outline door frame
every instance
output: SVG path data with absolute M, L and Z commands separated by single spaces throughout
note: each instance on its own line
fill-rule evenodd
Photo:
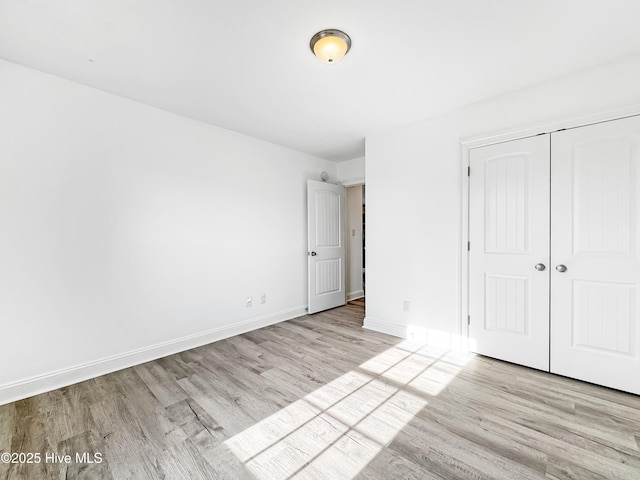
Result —
M 550 134 L 559 130 L 575 128 L 640 115 L 640 103 L 632 106 L 607 110 L 599 112 L 545 122 L 531 124 L 531 125 L 504 131 L 487 133 L 467 137 L 460 139 L 460 190 L 461 194 L 460 211 L 460 243 L 459 276 L 460 280 L 459 293 L 460 330 L 462 339 L 469 339 L 469 256 L 468 252 L 469 238 L 469 179 L 470 151 L 475 148 L 534 136 L 542 134 Z M 467 342 L 466 350 L 469 350 Z
M 350 247 L 350 243 L 349 239 L 351 235 L 349 229 L 347 227 L 345 232 L 347 239 L 345 242 L 345 246 L 347 249 L 346 255 L 347 259 L 347 277 L 349 277 L 349 269 L 351 268 L 351 260 L 353 254 Z M 361 191 L 361 204 L 364 197 L 364 189 L 365 185 L 364 180 L 360 181 L 356 181 L 341 184 L 345 186 L 347 191 L 353 187 L 364 187 Z M 365 256 L 364 251 L 365 247 L 363 242 L 362 247 L 358 250 L 358 254 L 362 268 L 363 270 L 365 267 Z M 347 290 L 347 303 L 353 300 L 361 299 L 366 297 L 365 288 L 363 279 L 362 283 L 362 287 L 361 291 L 363 292 L 362 296 L 358 296 L 353 298 L 349 298 L 349 293 Z M 348 210 L 346 214 L 347 220 L 346 218 L 347 224 L 350 213 Z M 361 228 L 361 237 L 363 234 L 365 229 Z M 361 274 L 361 279 L 364 278 L 364 274 Z M 349 278 L 345 281 L 349 284 Z

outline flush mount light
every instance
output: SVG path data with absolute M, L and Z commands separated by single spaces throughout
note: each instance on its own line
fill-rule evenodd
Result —
M 351 38 L 345 33 L 336 29 L 327 29 L 317 33 L 311 38 L 310 47 L 312 51 L 321 62 L 330 64 L 336 63 L 342 59 L 350 49 L 351 45 Z

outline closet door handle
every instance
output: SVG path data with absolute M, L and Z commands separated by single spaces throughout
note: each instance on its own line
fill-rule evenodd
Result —
M 534 268 L 538 271 L 543 271 L 547 268 L 546 267 L 544 264 L 540 263 L 537 264 L 536 264 Z
M 560 272 L 561 273 L 565 272 L 567 269 L 566 265 L 560 264 L 555 267 L 556 271 Z

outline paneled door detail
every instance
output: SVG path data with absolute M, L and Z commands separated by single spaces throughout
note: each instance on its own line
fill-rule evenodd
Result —
M 551 137 L 552 150 L 551 335 L 551 372 L 635 393 L 640 395 L 640 312 L 638 308 L 638 297 L 640 281 L 640 233 L 637 228 L 640 209 L 640 117 L 624 119 L 553 133 Z
M 469 213 L 470 220 L 469 229 L 470 246 L 469 257 L 469 311 L 470 315 L 469 336 L 471 349 L 478 353 L 547 371 L 549 367 L 549 201 L 550 148 L 548 136 L 539 136 L 473 149 L 470 154 Z
M 345 260 L 346 251 L 344 233 L 345 211 L 345 187 L 312 180 L 308 180 L 307 194 L 308 224 L 308 312 L 313 313 L 346 304 L 345 277 L 346 273 Z

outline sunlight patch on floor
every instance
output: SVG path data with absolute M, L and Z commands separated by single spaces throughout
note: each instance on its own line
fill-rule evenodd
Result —
M 350 371 L 229 439 L 224 444 L 259 479 L 282 480 L 291 478 L 338 479 L 343 480 L 355 477 L 428 404 L 428 398 L 439 394 L 464 366 L 464 361 L 460 355 L 431 350 L 411 342 L 402 342 L 362 364 L 359 368 Z
M 395 383 L 410 387 L 421 393 L 434 396 L 439 394 L 470 360 L 467 354 L 432 347 L 428 347 L 410 340 L 406 340 L 397 346 L 380 354 L 361 365 L 362 369 L 379 375 Z

